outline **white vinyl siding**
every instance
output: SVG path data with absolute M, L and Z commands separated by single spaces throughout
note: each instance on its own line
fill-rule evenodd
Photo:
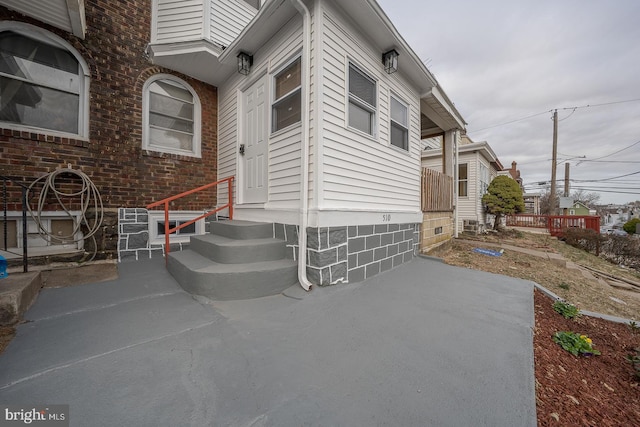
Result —
M 269 73 L 269 80 L 288 63 L 299 56 L 302 42 L 301 22 L 296 20 L 286 26 L 264 46 L 260 57 L 265 59 L 260 62 L 254 62 L 251 75 L 247 77 L 238 74 L 230 81 L 219 88 L 218 143 L 218 175 L 220 179 L 237 174 L 237 161 L 238 141 L 241 136 L 237 130 L 242 126 L 239 120 L 240 114 L 237 103 L 242 91 L 252 82 L 251 78 L 258 78 L 265 73 Z M 269 137 L 268 192 L 268 201 L 264 209 L 297 209 L 300 197 L 300 152 L 301 126 L 293 125 Z M 218 187 L 218 196 L 219 204 L 225 204 L 228 196 L 226 186 Z
M 321 209 L 336 209 L 374 211 L 387 210 L 397 212 L 414 212 L 420 210 L 420 137 L 419 94 L 413 91 L 397 72 L 393 77 L 383 71 L 379 50 L 369 45 L 348 22 L 341 19 L 339 12 L 332 11 L 330 4 L 324 2 L 325 12 L 323 19 L 323 82 L 322 110 L 324 120 L 322 152 L 323 158 L 321 181 L 322 197 Z M 349 94 L 348 79 L 350 64 L 354 64 L 377 83 L 376 111 L 378 128 L 373 137 L 357 131 L 350 131 L 348 107 Z M 408 102 L 410 114 L 408 118 L 409 136 L 408 155 L 390 146 L 390 118 L 389 103 L 391 91 Z
M 170 43 L 200 40 L 208 40 L 222 46 L 229 46 L 257 13 L 257 9 L 243 0 L 154 0 L 153 7 L 153 18 L 152 39 L 153 43 Z
M 229 46 L 253 18 L 258 11 L 243 0 L 209 0 L 211 5 L 210 20 L 210 32 L 212 41 L 223 46 Z
M 203 26 L 205 16 L 203 0 L 155 0 L 154 9 L 155 37 L 151 36 L 156 42 L 175 42 L 204 39 Z

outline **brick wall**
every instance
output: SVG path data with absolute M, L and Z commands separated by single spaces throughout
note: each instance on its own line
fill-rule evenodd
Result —
M 215 87 L 151 64 L 144 53 L 150 38 L 151 0 L 120 2 L 105 0 L 86 0 L 87 35 L 85 40 L 21 15 L 0 6 L 0 20 L 21 21 L 43 28 L 66 40 L 79 52 L 90 68 L 89 141 L 57 137 L 41 133 L 22 132 L 0 128 L 0 175 L 18 176 L 29 182 L 67 164 L 86 173 L 98 188 L 106 209 L 142 207 L 153 201 L 217 180 L 217 91 Z M 151 152 L 142 150 L 142 88 L 147 78 L 159 72 L 177 75 L 192 86 L 200 98 L 202 106 L 202 158 L 195 158 Z M 172 209 L 206 209 L 216 205 L 215 190 L 204 196 L 194 196 L 172 206 Z M 13 191 L 12 197 L 19 201 L 19 192 Z M 9 210 L 17 210 L 16 204 L 11 204 Z

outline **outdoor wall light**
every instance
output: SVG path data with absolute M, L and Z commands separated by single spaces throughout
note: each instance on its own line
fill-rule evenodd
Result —
M 244 52 L 240 52 L 237 56 L 238 72 L 243 75 L 249 75 L 251 67 L 253 63 L 253 56 L 249 55 Z
M 382 61 L 383 62 L 385 71 L 389 74 L 395 73 L 398 69 L 398 59 L 399 53 L 394 49 L 391 50 L 382 54 Z

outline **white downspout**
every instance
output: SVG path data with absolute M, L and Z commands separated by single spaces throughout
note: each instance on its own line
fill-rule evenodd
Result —
M 455 196 L 454 221 L 454 238 L 458 238 L 459 230 L 458 218 L 459 200 L 458 182 L 459 176 L 458 177 L 459 171 L 459 158 L 458 135 L 459 130 L 455 130 L 453 136 L 453 143 L 455 147 L 454 175 L 454 192 Z
M 301 201 L 299 225 L 298 280 L 302 287 L 307 291 L 311 290 L 312 286 L 307 277 L 307 270 L 306 266 L 307 262 L 307 235 L 306 231 L 308 223 L 308 203 L 309 181 L 309 160 L 308 162 L 310 133 L 309 126 L 309 115 L 310 105 L 309 96 L 311 92 L 310 66 L 311 64 L 310 56 L 311 50 L 311 31 L 310 24 L 311 16 L 309 10 L 302 0 L 291 0 L 294 6 L 302 16 L 303 20 L 303 28 L 302 79 L 304 83 L 301 102 L 302 107 L 301 118 L 302 131 L 301 150 Z

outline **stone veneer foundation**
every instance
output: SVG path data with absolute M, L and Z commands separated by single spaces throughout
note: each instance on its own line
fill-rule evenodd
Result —
M 409 261 L 419 253 L 420 224 L 410 223 L 406 224 L 385 224 L 314 228 L 307 228 L 307 276 L 311 283 L 323 286 L 351 282 L 359 282 Z M 147 210 L 142 208 L 120 208 L 118 214 L 118 261 L 145 259 L 164 255 L 163 244 L 153 245 L 149 244 L 149 216 Z M 285 241 L 289 251 L 288 256 L 295 261 L 297 257 L 299 241 L 299 227 L 294 225 L 274 223 L 274 237 Z M 183 250 L 183 244 L 172 244 L 171 250 Z
M 359 282 L 410 260 L 419 253 L 420 224 L 408 224 L 385 224 L 314 228 L 307 228 L 307 275 L 310 282 L 323 286 L 351 282 Z M 274 224 L 274 236 L 283 239 L 291 249 L 292 258 L 296 258 L 298 246 L 298 227 L 289 225 Z

